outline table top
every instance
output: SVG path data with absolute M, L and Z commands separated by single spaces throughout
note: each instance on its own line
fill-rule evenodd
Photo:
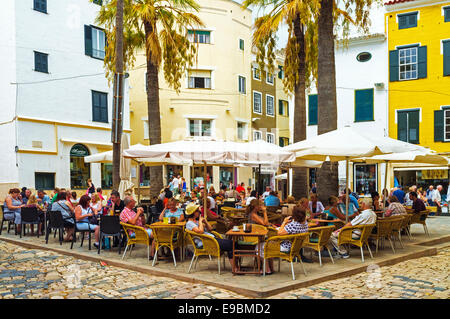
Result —
M 330 223 L 343 222 L 345 222 L 339 219 L 330 220 L 322 219 L 311 219 L 311 222 L 324 223 Z
M 242 228 L 238 229 L 240 230 L 238 231 L 229 230 L 226 234 L 226 235 L 235 236 L 263 236 L 267 235 L 268 231 L 267 229 L 255 228 L 252 227 L 252 232 L 247 233 L 242 230 Z
M 186 222 L 182 221 L 184 222 L 178 222 L 174 224 L 170 224 L 159 221 L 159 222 L 152 223 L 150 226 L 159 226 L 176 227 L 183 227 L 185 226 Z

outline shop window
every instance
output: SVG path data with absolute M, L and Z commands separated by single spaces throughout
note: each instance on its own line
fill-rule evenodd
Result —
M 377 165 L 354 165 L 354 185 L 355 185 L 354 189 L 357 194 L 365 195 L 369 195 L 373 192 L 377 191 Z
M 113 182 L 112 179 L 112 175 L 113 165 L 108 163 L 102 163 L 101 166 L 101 187 L 104 189 L 112 189 Z
M 84 162 L 84 157 L 90 155 L 89 151 L 87 147 L 81 144 L 75 144 L 70 151 L 70 169 L 71 189 L 80 189 L 87 188 L 87 181 L 90 177 L 90 164 Z

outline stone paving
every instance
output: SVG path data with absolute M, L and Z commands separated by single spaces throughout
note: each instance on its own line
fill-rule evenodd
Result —
M 62 299 L 95 298 L 170 299 L 174 298 L 189 299 L 222 299 L 226 298 L 241 299 L 246 297 L 229 291 L 211 286 L 184 282 L 158 276 L 153 276 L 120 268 L 77 259 L 52 252 L 23 248 L 0 240 L 0 299 L 23 298 L 39 298 Z M 367 272 L 341 279 L 326 282 L 306 288 L 296 289 L 270 298 L 307 299 L 316 298 L 322 299 L 337 298 L 449 298 L 450 246 L 440 250 L 439 255 L 410 260 L 391 266 L 379 268 L 374 265 L 370 265 Z

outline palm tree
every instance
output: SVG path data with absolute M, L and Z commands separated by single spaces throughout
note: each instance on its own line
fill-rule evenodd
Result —
M 258 48 L 257 61 L 260 65 L 260 69 L 264 69 L 266 58 L 269 68 L 273 68 L 274 53 L 276 33 L 282 22 L 286 23 L 289 28 L 289 35 L 285 53 L 285 76 L 283 83 L 286 91 L 294 94 L 294 143 L 306 139 L 306 108 L 305 89 L 309 86 L 314 75 L 316 57 L 315 34 L 315 27 L 312 19 L 317 12 L 318 1 L 313 0 L 307 2 L 300 0 L 247 0 L 242 4 L 246 8 L 251 5 L 256 5 L 263 8 L 269 5 L 273 6 L 269 13 L 255 20 L 255 30 L 253 38 L 254 45 Z M 293 195 L 298 198 L 307 196 L 308 172 L 306 168 L 296 168 L 293 172 Z
M 149 135 L 150 144 L 161 144 L 161 131 L 159 97 L 159 81 L 158 76 L 162 66 L 165 81 L 179 93 L 181 79 L 188 67 L 193 64 L 196 52 L 195 47 L 187 38 L 187 27 L 202 26 L 203 22 L 192 12 L 198 12 L 200 6 L 193 0 L 124 0 L 124 59 L 130 68 L 134 67 L 135 57 L 139 49 L 144 49 L 146 56 L 147 79 L 148 87 L 147 92 Z M 105 26 L 108 42 L 112 44 L 107 46 L 105 61 L 107 72 L 114 70 L 114 48 L 115 30 L 114 21 L 116 0 L 113 0 L 102 6 L 96 21 Z M 162 167 L 152 167 L 150 171 L 151 180 L 150 187 L 151 196 L 157 195 L 163 186 L 162 173 Z

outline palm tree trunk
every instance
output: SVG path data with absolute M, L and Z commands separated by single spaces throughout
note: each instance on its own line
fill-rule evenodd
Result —
M 146 50 L 147 68 L 147 81 L 148 85 L 147 92 L 149 135 L 150 145 L 155 144 L 161 144 L 161 125 L 160 116 L 159 93 L 159 84 L 158 75 L 159 67 L 152 62 L 151 50 Z M 162 170 L 162 166 L 150 167 L 150 197 L 158 196 L 160 191 L 163 187 Z M 154 32 L 156 32 L 156 28 L 150 22 L 144 22 L 146 40 Z
M 306 110 L 305 87 L 305 67 L 306 63 L 305 46 L 305 39 L 304 35 L 305 29 L 301 22 L 299 14 L 294 21 L 294 32 L 299 48 L 298 56 L 299 60 L 298 72 L 299 76 L 294 88 L 295 92 L 294 103 L 295 103 L 294 118 L 294 143 L 301 141 L 306 139 Z M 293 196 L 299 199 L 302 197 L 307 197 L 308 191 L 307 185 L 308 185 L 308 168 L 293 168 L 292 191 Z
M 336 90 L 335 62 L 334 47 L 333 16 L 334 0 L 321 0 L 320 14 L 318 20 L 318 134 L 322 134 L 337 129 L 337 113 Z M 329 196 L 338 194 L 339 181 L 338 180 L 338 163 L 325 162 L 321 169 L 317 169 L 317 191 L 319 200 L 326 203 Z

